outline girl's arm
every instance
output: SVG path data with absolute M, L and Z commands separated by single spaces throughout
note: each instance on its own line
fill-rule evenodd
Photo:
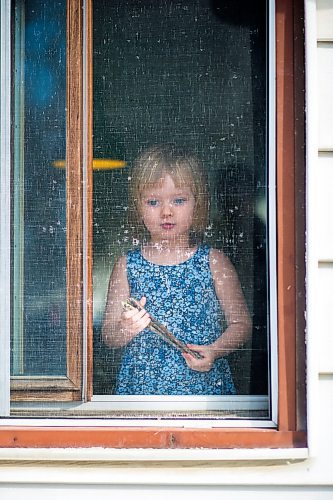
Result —
M 249 340 L 251 334 L 252 324 L 244 296 L 242 292 L 238 277 L 234 267 L 224 253 L 213 248 L 210 252 L 210 266 L 217 296 L 219 300 L 227 322 L 227 328 L 216 341 L 209 345 L 190 345 L 188 346 L 202 354 L 203 359 L 199 360 L 187 354 L 184 356 L 188 365 L 193 369 L 199 371 L 209 371 L 213 365 L 215 360 L 219 358 L 227 355 L 236 350 Z
M 111 347 L 121 347 L 125 345 L 148 325 L 150 321 L 150 317 L 144 309 L 140 311 L 134 310 L 128 311 L 124 311 L 121 303 L 128 298 L 130 292 L 127 278 L 126 267 L 126 257 L 121 257 L 116 263 L 114 267 L 110 278 L 105 311 L 102 328 L 102 336 L 105 343 Z M 143 296 L 140 301 L 141 306 L 145 306 L 146 300 Z

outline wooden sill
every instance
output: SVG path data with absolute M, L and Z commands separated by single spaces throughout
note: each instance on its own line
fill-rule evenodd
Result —
M 230 429 L 160 428 L 98 427 L 14 427 L 4 426 L 1 430 L 0 447 L 7 448 L 83 448 L 98 447 L 119 449 L 124 448 L 133 449 L 137 448 L 148 449 L 186 449 L 201 448 L 205 449 L 262 448 L 276 449 L 281 448 L 306 448 L 306 433 L 302 431 L 282 431 L 267 429 Z
M 32 378 L 19 377 L 11 380 L 11 400 L 16 402 L 21 401 L 78 401 L 81 397 L 81 391 L 72 381 L 64 377 L 55 378 L 55 377 L 50 378 L 44 377 L 30 377 Z

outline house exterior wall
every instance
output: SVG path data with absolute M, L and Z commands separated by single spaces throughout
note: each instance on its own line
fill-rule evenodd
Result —
M 333 498 L 333 434 L 331 428 L 333 420 L 333 338 L 332 334 L 333 312 L 333 235 L 331 217 L 333 207 L 333 0 L 305 0 L 306 19 L 307 171 L 307 336 L 308 416 L 309 448 L 307 453 L 303 450 L 197 450 L 193 451 L 179 450 L 77 450 L 0 450 L 0 499 L 13 500 L 22 491 L 26 497 L 37 499 L 79 498 L 83 500 L 96 494 L 100 500 L 115 495 L 118 500 L 132 495 L 136 498 L 167 498 L 171 495 L 194 499 L 207 495 L 212 499 L 221 498 L 224 493 L 231 499 L 252 499 L 288 497 L 319 500 Z

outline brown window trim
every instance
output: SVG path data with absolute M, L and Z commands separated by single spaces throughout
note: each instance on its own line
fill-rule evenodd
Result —
M 66 133 L 66 189 L 67 275 L 67 377 L 14 377 L 11 381 L 11 400 L 16 402 L 29 401 L 79 401 L 83 399 L 82 390 L 83 364 L 82 360 L 83 298 L 83 196 L 82 190 L 83 178 L 82 166 L 83 162 L 83 52 L 83 12 L 81 2 L 74 0 L 69 0 L 67 10 L 67 51 L 66 56 L 67 64 L 66 76 L 67 100 Z M 88 254 L 88 279 L 92 284 L 91 254 Z M 88 198 L 92 198 L 91 193 L 92 176 L 88 180 Z M 91 139 L 87 154 L 89 160 L 91 149 Z M 91 305 L 87 312 L 92 317 Z M 91 129 L 91 114 L 88 125 Z M 91 359 L 91 353 L 89 349 L 89 359 Z M 91 231 L 88 238 L 92 238 Z M 92 227 L 91 221 L 87 224 Z M 87 300 L 88 305 L 92 300 Z M 87 212 L 92 213 L 91 209 Z
M 77 401 L 81 399 L 81 395 L 80 388 L 78 387 L 66 377 L 31 377 L 27 378 L 23 377 L 16 377 L 11 380 L 11 400 L 16 402 L 29 401 L 38 401 L 42 400 L 53 401 Z
M 119 427 L 86 427 L 79 425 L 75 427 L 2 427 L 1 432 L 0 447 L 92 447 L 97 446 L 117 448 L 245 448 L 297 448 L 306 446 L 304 373 L 304 324 L 301 318 L 304 310 L 304 118 L 303 72 L 298 69 L 304 67 L 302 26 L 303 12 L 303 0 L 276 0 L 276 58 L 277 110 L 276 114 L 277 148 L 277 218 L 278 330 L 279 381 L 278 394 L 278 429 L 210 428 L 204 429 L 193 428 Z M 73 132 L 68 135 L 69 157 L 78 168 L 82 157 L 82 134 Z M 80 0 L 69 0 L 69 12 L 78 13 L 81 9 Z M 81 320 L 77 315 L 78 310 L 74 309 L 69 316 L 78 327 Z M 91 108 L 89 114 L 89 156 L 91 164 Z M 82 74 L 82 61 L 78 56 L 77 75 Z M 78 274 L 70 286 L 75 288 L 82 278 Z M 78 292 L 70 297 L 76 301 L 82 299 L 82 292 Z M 83 113 L 73 113 L 78 121 Z M 76 182 L 81 182 L 80 174 L 76 173 Z M 89 3 L 89 19 L 91 23 L 91 4 Z M 74 31 L 69 30 L 70 37 L 75 38 Z M 76 246 L 71 255 L 75 257 L 77 250 Z M 82 105 L 77 102 L 78 110 Z
M 63 427 L 59 428 L 45 427 L 38 427 L 34 428 L 24 427 L 13 428 L 5 427 L 1 429 L 1 447 L 14 448 L 79 448 L 100 447 L 121 449 L 126 448 L 159 449 L 167 448 L 171 449 L 192 448 L 215 449 L 252 448 L 302 448 L 305 444 L 305 432 L 249 429 L 217 429 L 177 428 L 154 428 L 148 427 L 136 428 L 123 426 L 118 428 L 112 427 Z

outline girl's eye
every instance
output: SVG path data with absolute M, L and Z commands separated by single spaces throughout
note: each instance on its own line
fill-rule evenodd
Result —
M 187 202 L 186 198 L 177 198 L 174 200 L 174 204 L 177 205 L 182 205 Z
M 148 205 L 152 207 L 154 207 L 158 206 L 158 202 L 159 204 L 158 200 L 154 199 L 149 199 L 146 201 L 147 205 Z

